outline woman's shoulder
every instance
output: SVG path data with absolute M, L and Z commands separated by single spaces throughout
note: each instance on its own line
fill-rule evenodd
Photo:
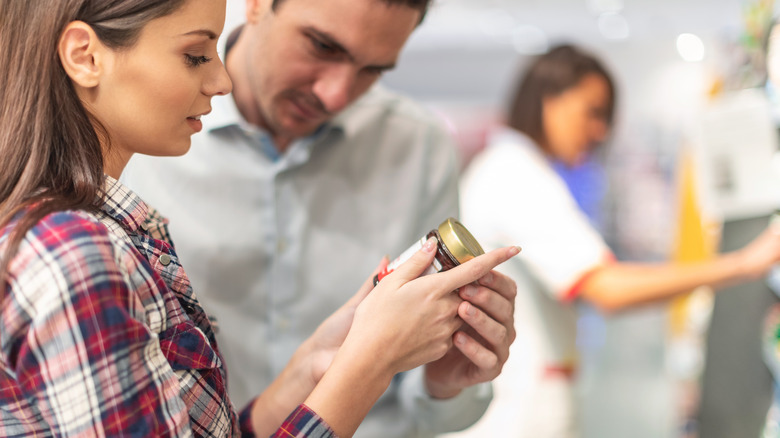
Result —
M 8 285 L 10 293 L 16 303 L 34 303 L 23 308 L 33 316 L 43 309 L 67 308 L 80 299 L 85 300 L 95 291 L 114 290 L 116 286 L 126 278 L 128 249 L 109 229 L 101 220 L 99 214 L 80 210 L 69 210 L 49 213 L 34 224 L 25 234 L 8 267 Z
M 71 274 L 76 270 L 90 271 L 97 264 L 103 265 L 116 259 L 116 250 L 119 240 L 97 214 L 82 210 L 67 210 L 49 213 L 34 224 L 26 233 L 9 267 L 12 274 L 18 274 L 25 270 L 42 274 L 46 272 L 58 272 Z
M 533 182 L 535 186 L 545 185 L 555 179 L 551 166 L 538 147 L 529 137 L 508 128 L 499 128 L 489 134 L 485 148 L 476 155 L 466 169 L 464 180 L 471 181 L 486 179 L 492 185 L 499 183 L 507 183 L 509 188 L 520 182 Z
M 46 247 L 67 244 L 72 241 L 76 246 L 100 243 L 109 237 L 111 233 L 108 228 L 101 220 L 96 213 L 82 210 L 67 210 L 53 212 L 48 214 L 40 220 L 26 233 L 25 240 L 32 242 L 42 242 Z

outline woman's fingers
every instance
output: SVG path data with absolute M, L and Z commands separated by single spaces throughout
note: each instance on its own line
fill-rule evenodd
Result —
M 417 278 L 430 268 L 437 250 L 437 240 L 432 237 L 427 240 L 423 245 L 421 249 L 416 252 L 407 260 L 383 279 L 381 283 L 389 283 L 389 287 L 397 288 L 412 280 Z
M 442 293 L 448 293 L 470 283 L 474 282 L 488 274 L 493 268 L 506 261 L 518 254 L 520 250 L 517 246 L 500 248 L 479 256 L 467 262 L 440 274 L 420 279 L 428 282 Z M 492 276 L 498 273 L 491 273 Z

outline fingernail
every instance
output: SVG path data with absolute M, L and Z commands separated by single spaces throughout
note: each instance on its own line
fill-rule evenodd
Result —
M 433 252 L 434 248 L 437 246 L 436 243 L 436 238 L 432 237 L 427 240 L 423 246 L 423 251 L 428 253 Z
M 465 336 L 461 333 L 456 333 L 455 336 L 455 340 L 454 338 L 455 343 L 459 344 L 460 345 L 464 345 L 466 341 Z
M 492 283 L 493 279 L 493 274 L 492 272 L 488 272 L 487 274 L 483 276 L 480 280 L 480 283 L 484 285 L 488 285 Z
M 474 306 L 469 303 L 467 303 L 467 307 L 466 314 L 469 316 L 473 316 L 476 312 Z
M 520 246 L 512 246 L 509 250 L 509 256 L 512 257 L 520 253 L 522 249 Z
M 471 298 L 475 296 L 476 292 L 476 288 L 470 285 L 468 285 L 461 288 L 461 295 L 467 298 Z

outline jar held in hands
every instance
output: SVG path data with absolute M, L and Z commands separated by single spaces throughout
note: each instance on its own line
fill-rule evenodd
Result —
M 374 277 L 374 286 L 385 277 L 392 272 L 419 250 L 429 238 L 435 237 L 437 242 L 437 253 L 431 265 L 421 276 L 446 271 L 485 253 L 483 249 L 470 232 L 459 222 L 453 218 L 448 218 L 436 228 L 432 230 L 390 263 Z

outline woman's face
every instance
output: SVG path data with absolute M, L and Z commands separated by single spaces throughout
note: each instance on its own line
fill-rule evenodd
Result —
M 211 111 L 211 96 L 229 93 L 232 85 L 217 52 L 217 40 L 224 27 L 226 0 L 186 0 L 180 8 L 171 14 L 151 21 L 143 29 L 137 42 L 129 48 L 109 52 L 104 66 L 105 72 L 90 101 L 84 103 L 109 132 L 111 146 L 106 157 L 107 171 L 110 175 L 119 174 L 133 153 L 164 156 L 182 155 L 189 150 L 191 135 L 203 129 L 199 118 Z
M 542 118 L 544 133 L 547 140 L 547 151 L 555 158 L 570 166 L 577 165 L 584 160 L 588 152 L 605 139 L 609 130 L 609 124 L 607 120 L 608 107 L 611 98 L 609 86 L 606 80 L 600 75 L 593 73 L 585 76 L 574 86 L 557 95 L 544 98 L 542 106 Z

